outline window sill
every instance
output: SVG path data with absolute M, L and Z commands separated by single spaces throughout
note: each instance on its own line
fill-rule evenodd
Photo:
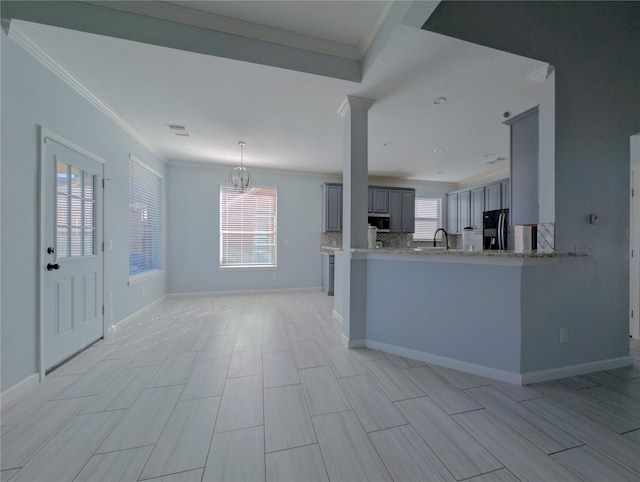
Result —
M 138 274 L 129 277 L 128 281 L 128 285 L 131 286 L 138 283 L 163 275 L 164 271 L 161 269 L 153 270 Z
M 219 266 L 218 269 L 222 271 L 263 271 L 276 270 L 278 269 L 277 265 L 269 266 L 253 265 L 248 266 Z

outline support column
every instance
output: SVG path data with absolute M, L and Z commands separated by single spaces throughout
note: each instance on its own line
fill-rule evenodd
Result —
M 343 257 L 344 261 L 343 272 L 343 338 L 350 348 L 364 346 L 366 335 L 366 322 L 367 260 L 352 259 L 350 250 L 354 248 L 367 248 L 368 178 L 368 110 L 373 105 L 374 100 L 351 96 L 347 96 L 337 113 L 344 117 L 343 126 L 344 143 L 343 160 Z

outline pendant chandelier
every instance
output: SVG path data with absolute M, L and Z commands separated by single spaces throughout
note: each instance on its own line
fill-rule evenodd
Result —
M 248 191 L 251 187 L 252 179 L 248 169 L 243 166 L 243 150 L 247 143 L 239 140 L 238 144 L 241 150 L 241 159 L 240 166 L 235 168 L 230 172 L 229 177 L 229 182 L 236 190 L 240 192 L 244 192 Z

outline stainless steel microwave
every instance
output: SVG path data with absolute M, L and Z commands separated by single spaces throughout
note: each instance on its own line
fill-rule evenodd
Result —
M 378 232 L 389 232 L 389 225 L 390 219 L 389 214 L 369 213 L 368 216 L 368 225 L 376 227 Z

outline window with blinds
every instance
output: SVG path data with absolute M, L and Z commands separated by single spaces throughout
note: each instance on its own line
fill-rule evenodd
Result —
M 441 198 L 436 198 L 420 197 L 416 196 L 415 203 L 415 231 L 412 239 L 419 241 L 432 241 L 436 230 L 440 227 L 441 219 Z
M 277 213 L 277 188 L 254 188 L 247 192 L 239 192 L 230 186 L 220 186 L 220 266 L 225 268 L 240 267 L 276 267 Z
M 162 269 L 162 235 L 161 228 L 162 180 L 160 176 L 135 159 L 131 157 L 129 166 L 129 275 L 132 276 Z

